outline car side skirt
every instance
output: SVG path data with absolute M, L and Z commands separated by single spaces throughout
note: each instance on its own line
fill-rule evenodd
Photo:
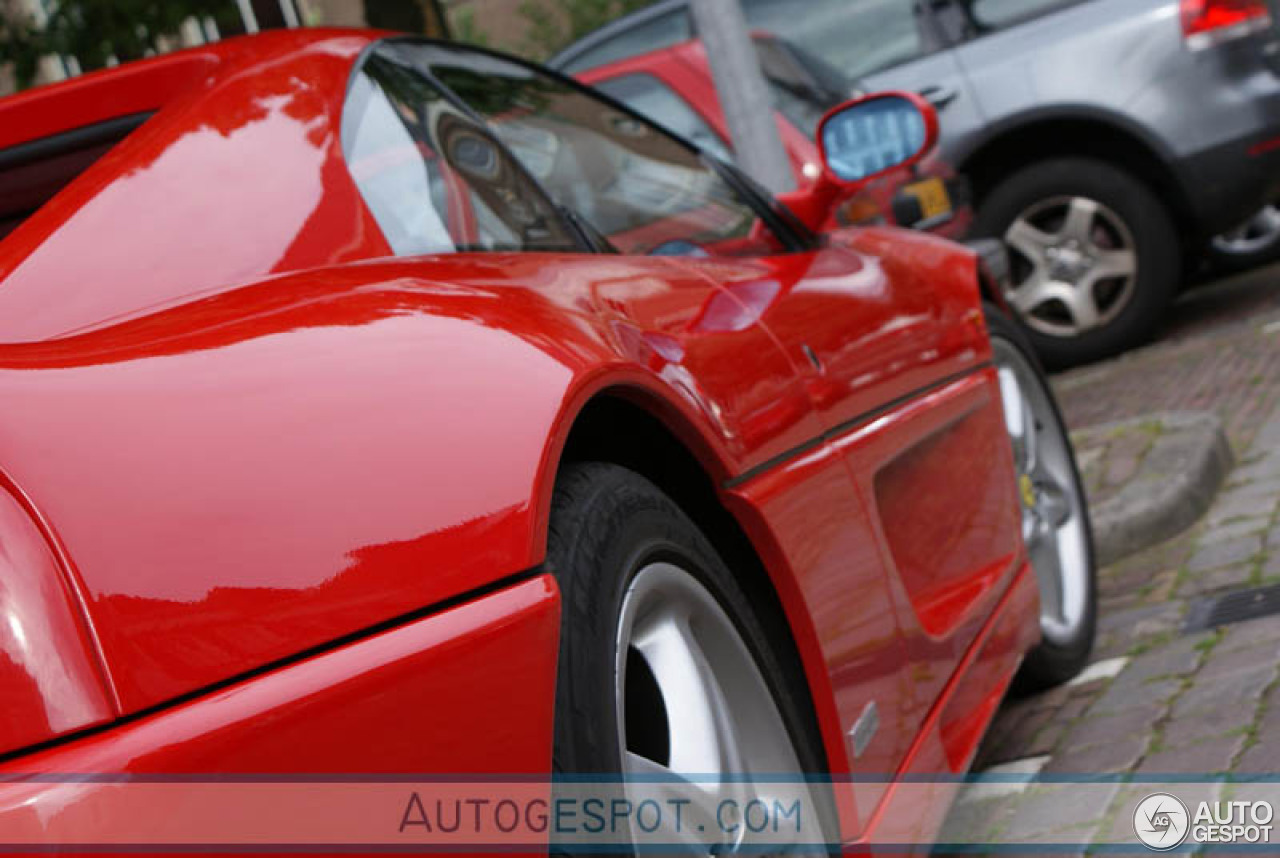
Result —
M 447 773 L 544 774 L 550 761 L 560 595 L 550 574 L 535 574 L 500 589 L 221 688 L 0 763 L 0 779 L 65 773 L 150 775 L 166 773 L 308 775 L 337 772 L 382 775 Z M 62 812 L 76 802 L 93 801 L 92 792 L 112 785 L 90 780 L 67 787 L 51 779 L 42 795 Z

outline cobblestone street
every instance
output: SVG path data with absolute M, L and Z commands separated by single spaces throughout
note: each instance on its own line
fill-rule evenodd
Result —
M 1270 267 L 1195 290 L 1180 299 L 1161 338 L 1155 343 L 1104 362 L 1059 375 L 1053 381 L 1066 417 L 1072 429 L 1145 415 L 1155 411 L 1213 411 L 1223 419 L 1237 453 L 1243 451 L 1280 398 L 1280 287 L 1280 267 Z
M 1280 613 L 1218 625 L 1196 630 L 1223 594 L 1280 583 L 1280 290 L 1272 290 L 1280 269 L 1270 268 L 1222 286 L 1227 299 L 1215 304 L 1213 287 L 1184 299 L 1166 336 L 1157 343 L 1113 361 L 1058 376 L 1054 381 L 1072 430 L 1155 411 L 1202 410 L 1215 411 L 1227 427 L 1238 463 L 1206 514 L 1183 534 L 1101 569 L 1098 645 L 1090 668 L 1069 685 L 1041 695 L 1007 702 L 980 753 L 975 771 L 1063 774 L 1135 773 L 1280 773 Z M 952 841 L 1085 843 L 1132 838 L 1132 810 L 1144 787 L 1116 785 L 1077 801 L 1068 787 L 1037 786 L 1015 795 L 958 804 L 949 823 Z M 1103 498 L 1132 476 L 1151 439 L 1138 430 L 1107 449 L 1106 462 L 1085 462 L 1091 491 Z M 1251 610 L 1266 600 L 1251 596 L 1218 608 Z

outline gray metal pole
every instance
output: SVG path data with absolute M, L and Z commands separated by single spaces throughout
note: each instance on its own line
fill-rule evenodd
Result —
M 696 30 L 704 45 L 732 141 L 738 165 L 764 186 L 775 193 L 794 189 L 794 177 L 776 125 L 769 92 L 748 32 L 739 0 L 692 0 L 691 7 Z

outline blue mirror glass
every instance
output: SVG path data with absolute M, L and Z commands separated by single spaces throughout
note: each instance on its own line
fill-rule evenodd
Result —
M 828 117 L 822 128 L 822 142 L 827 165 L 833 174 L 845 181 L 858 181 L 902 165 L 921 153 L 926 143 L 926 121 L 918 107 L 906 98 L 887 96 L 854 103 Z

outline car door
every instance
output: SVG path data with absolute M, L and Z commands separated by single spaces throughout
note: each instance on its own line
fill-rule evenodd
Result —
M 1078 2 L 1074 0 L 967 0 L 938 3 L 936 15 L 951 35 L 959 63 L 963 67 L 982 112 L 994 124 L 1020 113 L 1054 105 L 1089 105 L 1095 110 L 1132 115 L 1133 104 L 1149 92 L 1154 78 L 1168 71 L 1165 58 L 1179 53 L 1174 26 L 1153 26 L 1157 4 L 1116 5 Z M 1165 96 L 1155 95 L 1163 110 Z M 1172 15 L 1173 3 L 1165 7 Z
M 773 331 L 799 370 L 831 445 L 839 450 L 856 486 L 881 553 L 905 655 L 901 689 L 877 689 L 883 734 L 877 738 L 886 757 L 900 759 L 921 727 L 928 710 L 972 644 L 989 609 L 1012 579 L 1018 554 L 1016 497 L 994 374 L 986 367 L 972 276 L 963 272 L 964 251 L 925 235 L 886 230 L 850 230 L 820 249 L 754 258 L 687 259 L 682 262 L 723 284 Z
M 990 365 L 972 265 L 963 249 L 923 234 L 880 230 L 850 230 L 833 237 L 828 253 L 843 251 L 859 258 L 861 268 L 846 262 L 848 275 L 835 265 L 818 277 L 819 295 L 807 294 L 811 283 L 798 283 L 790 295 L 808 304 L 808 325 L 793 330 L 814 353 L 811 388 L 833 444 L 843 455 L 877 534 L 911 668 L 906 678 L 911 690 L 910 711 L 904 715 L 904 731 L 914 736 L 978 636 L 987 617 L 1016 574 L 1021 556 L 1016 480 L 1003 421 L 998 380 Z M 856 316 L 861 312 L 860 337 L 842 332 Z M 798 311 L 780 307 L 776 318 Z
M 938 113 L 940 133 L 946 151 L 953 151 L 958 142 L 971 138 L 983 129 L 986 122 L 981 104 L 975 95 L 956 49 L 945 48 L 909 61 L 867 74 L 860 78 L 860 88 L 867 92 L 887 91 L 906 91 L 918 93 L 928 101 Z
M 851 439 L 861 440 L 864 422 L 887 404 L 908 398 L 938 375 L 952 372 L 921 356 L 939 354 L 942 321 L 928 290 L 887 273 L 875 258 L 835 245 L 806 251 L 749 258 L 684 259 L 684 264 L 721 284 L 751 310 L 779 340 L 799 372 L 828 439 L 855 486 L 893 453 L 884 449 L 866 452 Z M 894 579 L 892 562 L 873 494 L 863 490 L 857 493 L 865 534 L 862 551 L 874 551 L 879 557 L 879 583 L 892 594 L 888 604 L 865 602 L 865 576 L 851 574 L 825 582 L 826 602 L 815 609 L 837 612 L 852 620 L 862 617 L 861 610 L 890 608 L 894 628 L 883 649 L 866 648 L 865 627 L 832 621 L 832 628 L 841 630 L 839 664 L 846 703 L 846 731 L 861 731 L 860 719 L 871 711 L 880 726 L 862 754 L 869 774 L 890 776 L 903 763 L 921 723 L 913 670 L 922 650 L 910 612 L 910 594 Z M 859 808 L 875 806 L 883 795 L 882 783 L 859 783 L 856 790 Z

